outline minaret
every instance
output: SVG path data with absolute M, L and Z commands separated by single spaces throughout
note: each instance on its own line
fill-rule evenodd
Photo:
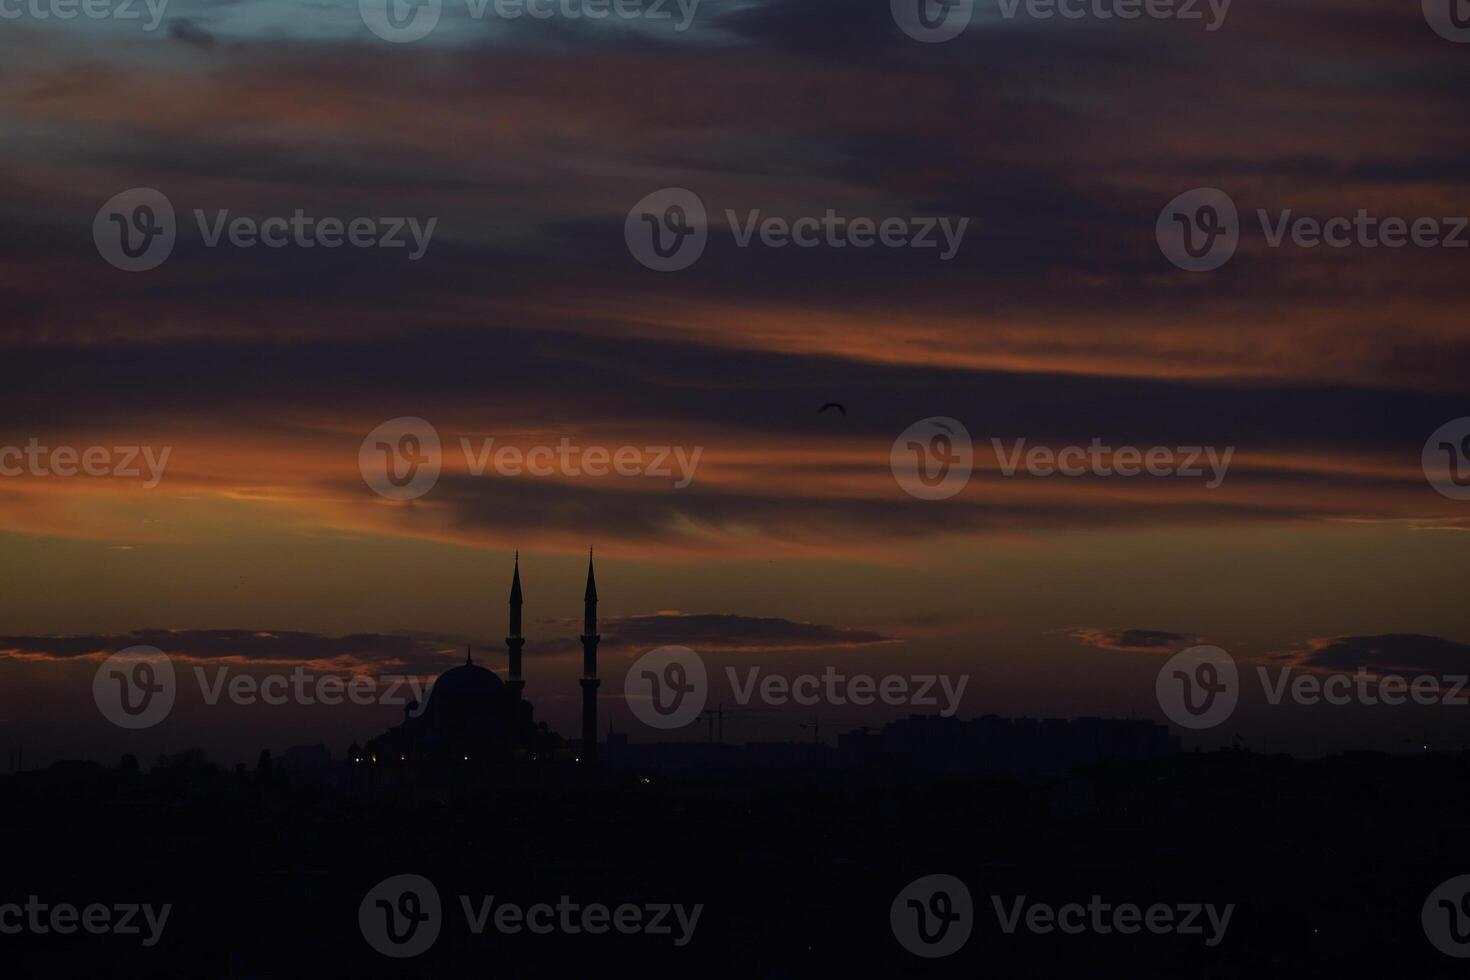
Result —
M 509 600 L 509 634 L 506 638 L 509 663 L 509 677 L 507 686 L 511 694 L 516 700 L 520 700 L 524 685 L 522 674 L 522 648 L 525 642 L 522 636 L 522 607 L 523 603 L 517 551 L 515 557 L 515 567 Z
M 596 649 L 601 637 L 596 633 L 596 616 L 597 598 L 591 549 L 589 549 L 589 565 L 584 600 L 584 629 L 580 639 L 583 647 L 584 661 L 583 675 L 580 681 L 582 692 L 582 717 L 581 760 L 588 765 L 596 764 L 597 744 L 597 720 L 596 693 L 601 681 L 597 677 Z

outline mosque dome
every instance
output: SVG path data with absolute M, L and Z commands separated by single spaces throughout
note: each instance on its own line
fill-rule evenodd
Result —
M 509 707 L 504 683 L 494 672 L 471 662 L 467 662 L 442 673 L 430 689 L 425 715 L 434 727 L 486 724 L 499 716 Z
M 493 671 L 472 663 L 466 663 L 445 671 L 437 680 L 433 686 L 431 700 L 440 697 L 448 698 L 496 696 L 503 687 L 503 682 Z

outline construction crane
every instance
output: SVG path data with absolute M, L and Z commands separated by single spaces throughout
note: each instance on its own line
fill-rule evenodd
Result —
M 723 744 L 723 725 L 725 718 L 746 718 L 765 713 L 766 709 L 750 708 L 738 708 L 726 709 L 722 703 L 713 708 L 708 708 L 700 712 L 699 717 L 706 721 L 708 728 L 708 740 L 712 742 L 716 741 L 716 733 L 718 730 L 718 742 Z

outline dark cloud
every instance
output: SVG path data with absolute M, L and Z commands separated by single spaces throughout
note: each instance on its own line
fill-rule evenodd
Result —
M 151 646 L 183 662 L 222 662 L 263 665 L 299 664 L 320 671 L 437 673 L 463 661 L 465 638 L 419 633 L 367 633 L 336 635 L 299 631 L 222 629 L 186 630 L 142 629 L 122 634 L 0 636 L 0 657 L 33 661 L 66 661 L 101 658 L 134 646 Z M 604 651 L 678 644 L 706 651 L 776 651 L 850 648 L 897 642 L 895 638 L 870 630 L 800 622 L 774 617 L 755 617 L 732 614 L 689 614 L 668 612 L 653 615 L 605 618 L 600 624 Z M 527 648 L 528 655 L 552 656 L 581 650 L 574 634 L 580 621 L 557 622 L 569 635 L 536 642 Z M 480 648 L 482 657 L 501 658 L 502 650 Z
M 1199 635 L 1162 630 L 1135 629 L 1075 628 L 1067 631 L 1068 635 L 1088 646 L 1108 651 L 1131 653 L 1171 653 L 1200 643 L 1202 639 Z
M 418 634 L 383 634 L 373 633 L 333 635 L 299 631 L 244 630 L 231 629 L 179 630 L 143 629 L 121 634 L 26 636 L 0 636 L 0 655 L 16 659 L 39 661 L 63 661 L 84 658 L 98 659 L 134 646 L 150 646 L 184 662 L 224 662 L 267 665 L 298 664 L 322 671 L 407 672 L 437 672 L 454 665 L 463 648 L 456 639 Z
M 208 31 L 193 19 L 186 17 L 175 17 L 168 20 L 168 30 L 170 37 L 200 47 L 212 47 L 216 42 L 216 38 Z
M 1415 459 L 1425 435 L 1456 414 L 1456 397 L 1345 386 L 1191 384 L 1180 381 L 972 371 L 921 365 L 855 363 L 827 355 L 722 350 L 685 340 L 582 335 L 550 324 L 484 323 L 474 329 L 425 329 L 412 339 L 382 336 L 370 316 L 358 325 L 372 342 L 322 337 L 279 343 L 176 341 L 157 347 L 86 349 L 41 345 L 17 353 L 30 369 L 0 390 L 6 430 L 89 423 L 104 417 L 114 428 L 152 426 L 186 402 L 190 419 L 245 419 L 266 429 L 280 416 L 353 406 L 371 391 L 364 413 L 422 415 L 442 427 L 490 436 L 538 420 L 582 428 L 589 420 L 643 419 L 651 434 L 664 422 L 684 430 L 711 427 L 771 435 L 892 436 L 934 408 L 965 421 L 978 441 L 1029 436 L 1031 440 L 1099 436 L 1115 441 L 1267 447 L 1413 449 Z M 812 398 L 837 386 L 852 410 L 839 431 L 812 414 Z M 42 396 L 59 388 L 69 393 L 64 404 L 47 403 Z M 497 364 L 497 384 L 486 387 L 483 365 Z
M 1470 675 L 1470 645 L 1435 636 L 1418 634 L 1381 634 L 1316 639 L 1309 642 L 1305 652 L 1295 657 L 1295 665 L 1301 668 L 1331 672 L 1355 672 L 1361 669 L 1374 675 Z

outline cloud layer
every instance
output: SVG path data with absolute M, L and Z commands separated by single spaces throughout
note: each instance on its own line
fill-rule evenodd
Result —
M 1172 653 L 1201 643 L 1203 638 L 1196 635 L 1156 629 L 1122 629 L 1076 628 L 1066 632 L 1072 637 L 1085 645 L 1112 652 L 1153 654 L 1158 653 Z
M 548 549 L 575 548 L 597 526 L 619 554 L 887 554 L 911 541 L 1043 529 L 1320 521 L 1396 521 L 1427 528 L 1463 527 L 1464 516 L 1425 485 L 1417 461 L 1426 434 L 1462 412 L 1470 371 L 1462 250 L 1268 247 L 1254 214 L 1446 216 L 1470 214 L 1470 137 L 1458 120 L 1470 65 L 1408 5 L 1381 0 L 1238 5 L 1217 33 L 1177 22 L 1011 21 L 984 10 L 955 42 L 922 46 L 901 35 L 883 4 L 796 0 L 702 3 L 690 32 L 569 21 L 451 22 L 422 45 L 382 44 L 344 2 L 302 9 L 271 2 L 178 5 L 169 32 L 92 34 L 21 21 L 0 36 L 0 114 L 10 139 L 0 170 L 0 283 L 7 297 L 0 349 L 17 369 L 0 397 L 0 447 L 36 436 L 75 445 L 118 439 L 177 447 L 162 496 L 260 501 L 262 520 L 495 546 L 534 533 Z M 383 507 L 355 473 L 357 443 L 379 422 L 401 414 L 427 417 L 446 434 L 535 444 L 559 439 L 707 447 L 703 468 L 688 492 L 643 480 L 476 480 L 453 470 L 418 507 Z M 1037 442 L 1237 446 L 1236 465 L 1218 492 L 1178 482 L 999 479 L 989 437 Z M 439 233 L 420 262 L 391 250 L 207 247 L 193 214 L 286 215 L 437 217 Z M 922 250 L 737 247 L 726 217 L 823 215 L 967 217 L 970 231 L 950 263 Z M 120 515 L 148 502 L 127 484 L 0 479 L 0 528 L 128 543 L 147 537 Z M 888 473 L 888 448 L 909 423 L 936 414 L 963 420 L 977 440 L 979 476 L 947 507 L 916 507 Z M 1215 274 L 1183 274 L 1158 254 L 1153 224 L 1165 201 L 1197 185 L 1227 189 L 1248 221 L 1239 254 Z M 180 216 L 179 243 L 161 269 L 129 276 L 100 261 L 89 232 L 101 202 L 135 185 L 164 191 Z M 663 275 L 637 265 L 622 240 L 629 206 L 668 185 L 694 189 L 711 214 L 710 246 L 692 269 Z M 848 419 L 816 418 L 814 408 L 834 398 L 851 406 Z

